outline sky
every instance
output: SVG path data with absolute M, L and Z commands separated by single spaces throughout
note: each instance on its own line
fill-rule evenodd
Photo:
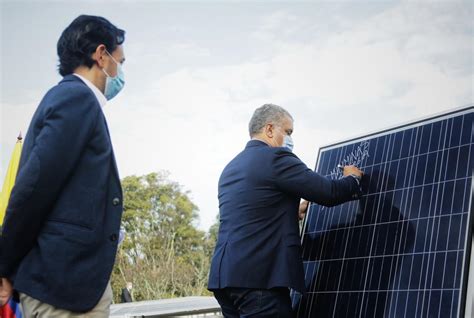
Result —
M 244 148 L 248 139 L 248 122 L 256 108 L 266 103 L 280 104 L 294 116 L 294 153 L 311 168 L 315 167 L 319 147 L 474 103 L 474 2 L 450 0 L 428 1 L 178 1 L 0 1 L 0 180 L 3 180 L 18 132 L 26 133 L 31 118 L 44 93 L 62 79 L 57 72 L 56 42 L 64 28 L 80 14 L 101 15 L 126 32 L 124 73 L 127 82 L 122 92 L 104 107 L 121 177 L 168 170 L 170 179 L 179 183 L 199 208 L 199 228 L 206 230 L 215 222 L 218 212 L 217 185 L 220 174 L 227 163 Z

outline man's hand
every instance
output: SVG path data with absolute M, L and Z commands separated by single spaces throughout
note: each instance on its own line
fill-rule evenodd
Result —
M 0 278 L 0 306 L 2 306 L 7 303 L 12 296 L 13 292 L 13 287 L 9 280 L 6 278 Z
M 305 200 L 304 200 L 300 203 L 298 217 L 299 215 L 299 220 L 303 220 L 306 214 L 308 208 L 309 202 Z
M 352 165 L 348 166 L 344 166 L 343 170 L 343 174 L 344 176 L 348 176 L 353 175 L 359 177 L 359 179 L 362 178 L 362 177 L 364 173 L 356 167 Z

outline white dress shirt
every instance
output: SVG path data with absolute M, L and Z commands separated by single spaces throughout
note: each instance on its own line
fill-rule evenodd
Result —
M 107 100 L 104 94 L 91 82 L 87 79 L 80 75 L 76 73 L 74 73 L 72 74 L 80 78 L 92 91 L 96 97 L 101 107 L 103 108 L 107 102 Z

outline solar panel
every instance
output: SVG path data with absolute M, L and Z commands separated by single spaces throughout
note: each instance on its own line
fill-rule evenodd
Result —
M 292 301 L 299 317 L 462 317 L 465 313 L 468 274 L 472 239 L 472 212 L 474 148 L 473 132 L 474 107 L 470 106 L 430 118 L 359 138 L 321 148 L 318 155 L 316 171 L 333 179 L 341 178 L 342 174 L 337 165 L 355 164 L 365 172 L 363 182 L 363 195 L 361 199 L 330 208 L 312 204 L 307 214 L 302 233 L 302 250 L 307 293 L 303 295 L 292 291 Z

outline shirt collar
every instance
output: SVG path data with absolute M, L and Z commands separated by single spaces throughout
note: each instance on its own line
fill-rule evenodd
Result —
M 105 96 L 94 84 L 84 77 L 76 73 L 74 73 L 72 74 L 80 78 L 92 91 L 96 97 L 101 107 L 103 108 L 107 102 L 107 100 Z

